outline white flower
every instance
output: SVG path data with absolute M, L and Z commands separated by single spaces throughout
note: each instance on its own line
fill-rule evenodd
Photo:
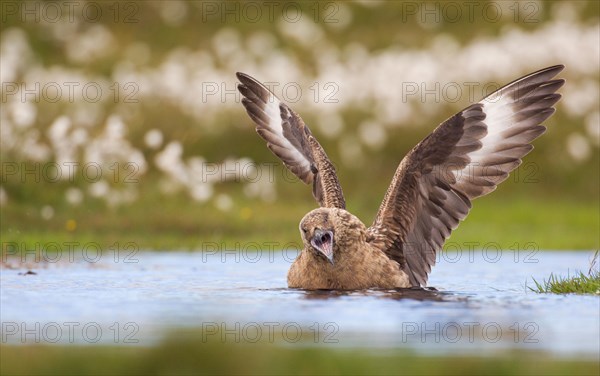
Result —
M 144 141 L 147 146 L 152 149 L 156 149 L 160 147 L 162 145 L 163 139 L 163 135 L 161 131 L 157 129 L 152 129 L 147 132 L 144 137 Z
M 366 145 L 376 150 L 380 149 L 385 144 L 386 138 L 386 133 L 385 128 L 376 122 L 371 121 L 367 121 L 362 123 L 359 128 L 359 134 L 362 142 Z
M 29 101 L 14 101 L 10 107 L 14 124 L 20 127 L 25 128 L 30 127 L 35 122 L 37 114 L 37 107 Z
M 84 196 L 82 191 L 81 190 L 77 188 L 71 187 L 70 189 L 69 187 L 65 193 L 65 196 L 68 203 L 72 205 L 76 205 L 80 204 L 83 200 Z
M 54 214 L 54 210 L 52 206 L 46 205 L 42 207 L 40 211 L 40 216 L 45 220 L 49 220 L 53 218 Z
M 589 143 L 585 137 L 578 133 L 571 133 L 567 138 L 567 150 L 570 155 L 575 161 L 582 162 L 588 159 L 591 155 L 591 151 Z
M 216 197 L 215 202 L 215 206 L 220 210 L 226 212 L 232 209 L 233 205 L 233 201 L 230 196 L 229 196 L 225 194 L 220 194 Z
M 107 196 L 110 190 L 110 188 L 106 181 L 102 180 L 99 181 L 94 183 L 92 183 L 89 187 L 89 192 L 91 196 L 100 198 L 105 197 Z

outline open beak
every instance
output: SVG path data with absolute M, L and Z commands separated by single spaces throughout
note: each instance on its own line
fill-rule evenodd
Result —
M 333 264 L 333 244 L 334 246 L 333 231 L 325 231 L 317 229 L 314 234 L 311 240 L 311 245 L 320 252 Z

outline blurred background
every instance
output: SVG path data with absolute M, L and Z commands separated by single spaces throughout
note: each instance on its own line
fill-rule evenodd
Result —
M 591 249 L 599 247 L 600 50 L 599 3 L 594 1 L 450 2 L 300 2 L 288 3 L 187 1 L 103 2 L 2 2 L 0 61 L 2 85 L 0 155 L 2 162 L 0 197 L 3 250 L 8 241 L 31 245 L 49 241 L 94 241 L 107 246 L 116 242 L 133 242 L 142 249 L 199 249 L 205 241 L 216 241 L 229 249 L 246 241 L 299 241 L 297 225 L 302 216 L 316 205 L 307 186 L 287 172 L 258 137 L 236 91 L 235 71 L 245 72 L 270 85 L 275 94 L 300 113 L 336 165 L 350 210 L 370 225 L 395 170 L 405 153 L 448 117 L 514 79 L 550 65 L 565 64 L 561 77 L 567 80 L 555 115 L 544 123 L 548 128 L 522 166 L 493 194 L 475 202 L 471 215 L 451 239 L 457 241 L 496 241 L 506 247 L 532 242 L 544 249 Z

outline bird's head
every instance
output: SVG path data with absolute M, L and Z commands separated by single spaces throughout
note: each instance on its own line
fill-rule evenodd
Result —
M 325 258 L 328 261 L 333 264 L 334 260 L 335 230 L 334 218 L 335 214 L 331 209 L 325 208 L 320 208 L 312 211 L 305 215 L 300 224 L 300 231 L 306 249 L 313 251 L 318 255 Z
M 334 264 L 335 257 L 346 242 L 356 240 L 354 236 L 360 236 L 361 232 L 357 230 L 364 225 L 354 216 L 345 210 L 334 208 L 318 208 L 306 214 L 301 221 L 299 226 L 305 249 L 313 252 L 324 260 Z M 361 226 L 356 226 L 357 222 Z

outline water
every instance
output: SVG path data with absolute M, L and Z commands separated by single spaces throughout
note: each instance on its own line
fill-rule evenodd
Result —
M 564 276 L 588 269 L 591 252 L 490 252 L 475 251 L 443 255 L 430 276 L 429 284 L 439 291 L 406 290 L 400 291 L 310 292 L 286 289 L 286 277 L 293 255 L 278 252 L 260 253 L 143 252 L 130 254 L 78 257 L 72 262 L 65 254 L 56 262 L 35 262 L 29 254 L 27 265 L 12 256 L 5 260 L 1 273 L 1 299 L 2 343 L 16 344 L 25 343 L 152 345 L 174 329 L 204 329 L 204 338 L 225 341 L 270 341 L 288 345 L 388 348 L 406 348 L 425 353 L 482 354 L 504 350 L 544 350 L 558 355 L 598 357 L 600 345 L 600 297 L 594 296 L 535 294 L 525 287 L 533 285 L 531 277 L 541 280 L 553 273 Z M 30 269 L 36 274 L 22 275 Z

